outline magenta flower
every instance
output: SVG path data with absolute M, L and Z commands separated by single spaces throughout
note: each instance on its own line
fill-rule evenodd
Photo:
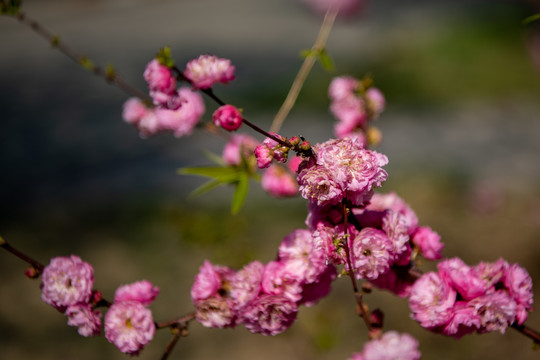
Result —
M 421 354 L 418 348 L 418 341 L 410 335 L 405 333 L 400 334 L 395 331 L 390 331 L 383 334 L 382 338 L 369 341 L 364 347 L 362 353 L 353 354 L 350 360 L 420 360 Z
M 485 294 L 490 287 L 489 283 L 482 279 L 467 265 L 460 259 L 456 257 L 457 258 L 448 259 L 443 261 L 438 264 L 439 275 L 444 278 L 446 282 L 450 284 L 465 300 L 470 300 L 482 295 Z
M 302 297 L 298 304 L 304 305 L 308 307 L 315 305 L 320 299 L 326 296 L 330 293 L 331 289 L 331 285 L 333 281 L 337 276 L 337 272 L 335 266 L 331 265 L 327 265 L 323 273 L 319 275 L 318 279 L 311 283 L 304 284 L 302 291 Z
M 74 326 L 78 327 L 78 333 L 82 336 L 88 337 L 100 335 L 100 329 L 102 324 L 101 319 L 102 315 L 100 311 L 96 309 L 92 309 L 92 305 L 86 303 L 84 304 L 72 305 L 67 308 L 65 314 L 68 318 L 67 324 L 70 326 Z
M 169 101 L 170 97 L 176 93 L 176 81 L 171 71 L 168 67 L 161 65 L 157 59 L 154 59 L 148 63 L 144 72 L 143 76 L 148 84 L 150 91 L 150 95 L 153 99 L 155 105 L 165 104 Z
M 262 173 L 261 186 L 267 193 L 275 197 L 281 198 L 286 197 L 293 197 L 297 195 L 299 188 L 295 178 L 286 169 L 279 165 L 272 165 Z
M 83 262 L 78 256 L 72 255 L 69 257 L 58 257 L 51 259 L 49 265 L 44 268 L 42 275 L 42 300 L 63 312 L 69 306 L 89 302 L 91 296 L 94 279 L 93 268 L 90 264 Z
M 218 108 L 213 114 L 212 118 L 215 125 L 219 126 L 228 131 L 234 131 L 238 129 L 242 124 L 242 117 L 241 113 L 238 108 L 231 105 L 223 105 Z
M 504 285 L 508 289 L 510 294 L 517 304 L 517 316 L 518 324 L 520 325 L 524 323 L 527 317 L 527 313 L 532 310 L 533 299 L 532 286 L 532 279 L 526 270 L 517 264 L 513 264 L 508 266 L 503 279 Z
M 205 55 L 201 55 L 199 58 L 192 60 L 187 64 L 184 72 L 184 76 L 191 81 L 194 89 L 207 89 L 211 87 L 216 83 L 227 83 L 235 78 L 234 73 L 235 67 L 231 65 L 230 60 L 216 57 L 217 56 Z
M 429 227 L 424 226 L 418 228 L 414 233 L 411 240 L 420 250 L 421 254 L 428 260 L 436 260 L 441 258 L 441 252 L 444 246 L 444 244 L 440 241 L 441 239 L 440 235 L 434 231 Z
M 279 261 L 271 261 L 265 266 L 261 283 L 262 292 L 272 295 L 279 295 L 287 298 L 296 303 L 301 299 L 302 288 L 302 284 L 296 280 L 294 274 L 289 273 L 285 262 Z
M 474 310 L 476 315 L 481 318 L 482 326 L 479 330 L 480 333 L 493 331 L 497 330 L 504 334 L 508 326 L 514 322 L 517 314 L 517 304 L 506 291 L 499 291 L 501 290 L 475 298 L 468 303 Z
M 104 327 L 106 339 L 117 347 L 121 352 L 133 355 L 137 355 L 143 347 L 152 340 L 155 333 L 155 326 L 151 311 L 139 302 L 133 301 L 114 303 L 109 309 L 105 317 Z
M 244 307 L 240 314 L 240 322 L 244 324 L 247 329 L 254 333 L 273 336 L 283 332 L 289 328 L 296 319 L 298 309 L 297 304 L 285 296 L 277 295 L 261 294 L 249 304 L 249 306 Z
M 254 153 L 257 160 L 257 164 L 258 168 L 262 169 L 264 168 L 268 168 L 272 162 L 273 158 L 273 151 L 264 144 L 259 144 L 261 145 L 256 146 L 254 150 Z
M 158 122 L 157 126 L 159 131 L 172 131 L 175 137 L 179 137 L 190 134 L 195 126 L 199 121 L 205 111 L 205 107 L 201 95 L 187 87 L 183 87 L 178 90 L 178 100 L 181 106 L 176 109 L 161 108 L 155 109 L 155 115 L 157 116 Z
M 314 241 L 310 231 L 302 229 L 298 229 L 293 231 L 285 237 L 279 247 L 278 253 L 279 260 L 284 263 L 288 276 L 302 283 L 312 283 L 316 281 L 327 268 L 326 261 L 326 255 L 323 250 L 315 247 Z
M 200 268 L 199 273 L 195 276 L 195 280 L 191 290 L 191 296 L 193 301 L 198 300 L 205 299 L 216 295 L 223 290 L 223 285 L 229 282 L 230 278 L 235 274 L 233 270 L 223 266 L 214 266 L 209 261 L 205 261 L 203 265 Z
M 114 303 L 125 301 L 136 301 L 141 303 L 145 306 L 149 306 L 159 293 L 159 288 L 146 280 L 142 280 L 131 284 L 124 285 L 118 288 L 115 293 L 114 299 Z
M 236 309 L 240 309 L 248 304 L 258 296 L 261 291 L 261 283 L 264 269 L 264 265 L 258 261 L 254 261 L 245 266 L 233 275 L 230 281 L 230 296 L 234 301 Z

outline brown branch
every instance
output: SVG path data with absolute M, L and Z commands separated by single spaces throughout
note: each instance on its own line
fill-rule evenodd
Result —
M 512 323 L 511 327 L 525 336 L 528 337 L 533 340 L 535 344 L 540 345 L 540 333 L 524 324 L 521 325 L 513 324 Z
M 59 37 L 48 30 L 35 20 L 28 17 L 24 12 L 18 12 L 14 17 L 22 24 L 28 26 L 36 33 L 50 43 L 52 47 L 57 49 L 69 58 L 77 63 L 84 68 L 92 72 L 97 76 L 102 78 L 107 82 L 115 85 L 128 94 L 128 95 L 140 98 L 140 99 L 151 103 L 151 100 L 148 95 L 142 92 L 117 75 L 112 67 L 104 68 L 95 64 L 87 57 L 77 52 L 60 39 Z
M 31 266 L 37 270 L 39 274 L 36 274 L 36 278 L 43 271 L 44 267 L 42 264 L 30 257 L 13 247 L 6 241 L 0 236 L 0 246 L 17 257 L 31 265 Z
M 188 335 L 188 326 L 191 321 L 195 319 L 195 313 L 191 313 L 177 319 L 161 323 L 155 323 L 156 329 L 170 328 L 172 333 L 173 333 L 173 337 L 168 344 L 160 360 L 166 360 L 169 356 L 176 345 L 179 339 Z

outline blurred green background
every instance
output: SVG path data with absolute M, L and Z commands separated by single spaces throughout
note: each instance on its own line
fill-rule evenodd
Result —
M 279 200 L 268 198 L 253 182 L 246 205 L 238 216 L 229 215 L 230 188 L 195 199 L 186 197 L 203 179 L 176 176 L 176 168 L 208 164 L 202 149 L 220 152 L 224 141 L 202 133 L 178 140 L 167 134 L 142 140 L 134 129 L 121 121 L 121 106 L 127 95 L 78 67 L 12 18 L 0 18 L 0 235 L 44 264 L 53 256 L 76 254 L 95 266 L 96 286 L 110 299 L 119 285 L 147 278 L 162 289 L 151 309 L 159 322 L 191 312 L 189 289 L 203 259 L 237 268 L 251 260 L 272 261 L 282 238 L 295 228 L 302 228 L 307 211 L 303 199 Z M 389 179 L 382 191 L 397 191 L 416 211 L 422 225 L 429 225 L 443 236 L 445 257 L 461 256 L 469 265 L 503 258 L 524 265 L 534 279 L 540 279 L 540 24 L 521 25 L 524 18 L 540 11 L 539 1 L 369 1 L 361 16 L 337 22 L 327 45 L 338 69 L 332 76 L 316 65 L 282 131 L 285 136 L 301 134 L 315 143 L 331 138 L 334 120 L 328 112 L 327 87 L 333 75 L 373 76 L 376 85 L 386 94 L 388 105 L 378 124 L 385 138 L 378 150 L 389 157 Z M 313 43 L 322 19 L 294 0 L 208 0 L 188 1 L 108 0 L 24 0 L 23 9 L 75 48 L 100 64 L 113 63 L 121 75 L 144 91 L 143 68 L 161 46 L 170 45 L 178 65 L 207 52 L 232 59 L 238 78 L 228 86 L 217 86 L 216 92 L 226 100 L 242 107 L 247 118 L 268 128 L 300 64 L 299 52 Z M 361 350 L 367 335 L 363 324 L 354 314 L 354 301 L 348 281 L 336 280 L 333 292 L 315 307 L 301 309 L 297 323 L 284 334 L 272 338 L 251 334 L 244 329 L 214 331 L 192 323 L 189 338 L 181 339 L 171 359 L 344 359 Z M 0 358 L 5 359 L 126 359 L 102 337 L 85 339 L 65 324 L 66 318 L 40 300 L 39 282 L 24 279 L 25 264 L 5 252 L 0 252 Z M 529 340 L 510 329 L 506 334 L 470 335 L 458 341 L 429 333 L 409 319 L 407 302 L 386 292 L 376 291 L 365 299 L 371 308 L 381 307 L 386 315 L 386 328 L 409 332 L 419 339 L 424 359 L 538 359 Z M 171 336 L 162 330 L 139 358 L 158 359 Z M 527 324 L 540 330 L 540 315 L 532 312 Z M 207 120 L 216 106 L 208 102 Z M 425 271 L 434 266 L 424 261 Z

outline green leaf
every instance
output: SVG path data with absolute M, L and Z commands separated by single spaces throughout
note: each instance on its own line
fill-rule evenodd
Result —
M 82 56 L 84 57 L 79 58 L 78 63 L 84 68 L 90 71 L 93 71 L 94 69 L 94 63 L 89 58 Z
M 523 20 L 522 23 L 524 25 L 528 25 L 528 24 L 540 19 L 540 13 L 538 13 L 533 15 L 532 15 Z
M 335 66 L 333 61 L 330 56 L 326 50 L 327 49 L 322 49 L 318 54 L 318 59 L 320 64 L 326 71 L 331 72 L 335 71 Z
M 240 177 L 236 185 L 236 189 L 233 198 L 231 209 L 232 214 L 237 214 L 242 206 L 246 198 L 249 185 L 249 176 L 244 173 Z
M 230 182 L 237 181 L 239 177 L 240 173 L 238 169 L 231 167 L 193 167 L 191 168 L 182 168 L 178 170 L 178 174 L 189 175 L 195 175 L 207 177 L 214 178 L 223 182 Z
M 190 193 L 189 197 L 196 197 L 208 192 L 220 186 L 226 185 L 229 184 L 218 180 L 211 180 L 207 182 L 198 187 Z
M 303 58 L 306 58 L 312 56 L 316 56 L 318 52 L 317 50 L 309 49 L 305 49 L 300 52 L 300 56 Z
M 218 165 L 222 166 L 226 166 L 226 165 L 221 156 L 218 155 L 207 150 L 203 150 L 203 155 L 208 159 Z
M 165 47 L 160 49 L 159 50 L 155 57 L 159 62 L 160 64 L 165 66 L 171 69 L 174 65 L 174 60 L 172 59 L 170 47 Z

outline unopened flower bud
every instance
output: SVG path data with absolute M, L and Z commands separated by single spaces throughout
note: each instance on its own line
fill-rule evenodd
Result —
M 293 147 L 299 144 L 301 140 L 298 136 L 294 136 L 289 139 L 289 142 Z
M 223 128 L 228 131 L 233 131 L 238 129 L 242 124 L 242 117 L 240 111 L 235 107 L 231 105 L 223 105 L 218 108 L 213 114 L 213 121 L 215 125 Z
M 273 157 L 273 151 L 270 150 L 266 145 L 262 144 L 260 144 L 255 148 L 254 153 L 257 160 L 257 165 L 260 169 L 265 168 L 269 167 L 272 161 Z
M 40 273 L 35 267 L 31 266 L 25 270 L 25 276 L 29 278 L 30 279 L 35 279 L 39 277 Z
M 302 150 L 306 151 L 311 149 L 311 145 L 309 141 L 303 141 L 299 146 Z

